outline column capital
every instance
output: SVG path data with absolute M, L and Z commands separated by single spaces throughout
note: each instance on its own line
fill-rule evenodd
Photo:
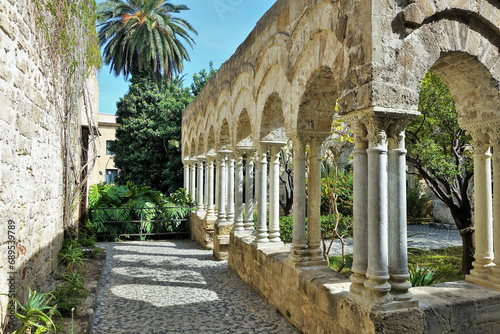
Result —
M 487 132 L 487 129 L 478 129 L 474 131 L 470 131 L 470 135 L 472 136 L 472 145 L 474 149 L 474 153 L 477 154 L 487 154 L 491 145 L 491 141 L 490 137 Z
M 200 155 L 197 157 L 197 161 L 201 163 L 202 162 L 206 161 L 207 159 L 208 158 L 204 155 Z

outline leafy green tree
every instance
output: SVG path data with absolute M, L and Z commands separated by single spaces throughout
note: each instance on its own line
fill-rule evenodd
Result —
M 206 84 L 210 78 L 210 77 L 216 73 L 216 71 L 213 67 L 213 61 L 209 61 L 209 70 L 203 69 L 198 73 L 193 75 L 193 82 L 190 87 L 191 87 L 191 91 L 194 96 L 197 96 L 202 89 Z
M 406 130 L 406 146 L 408 151 L 407 160 L 415 166 L 416 174 L 423 178 L 436 197 L 440 199 L 449 209 L 462 238 L 463 250 L 463 264 L 462 269 L 465 274 L 469 273 L 472 268 L 473 256 L 473 230 L 471 200 L 468 195 L 470 183 L 473 176 L 473 161 L 470 149 L 471 138 L 459 126 L 453 97 L 443 81 L 431 72 L 428 72 L 422 82 L 419 104 L 419 110 L 421 114 Z
M 171 15 L 190 9 L 184 5 L 174 5 L 170 1 L 158 0 L 108 0 L 98 6 L 100 45 L 105 47 L 103 51 L 105 64 L 111 65 L 111 70 L 118 76 L 121 72 L 126 77 L 142 72 L 154 73 L 158 77 L 162 76 L 169 81 L 173 78 L 173 74 L 182 72 L 184 59 L 189 61 L 189 56 L 181 40 L 191 46 L 195 43 L 189 33 L 197 33 L 195 29 L 184 19 Z
M 149 186 L 164 193 L 170 193 L 183 186 L 183 167 L 181 159 L 181 128 L 182 112 L 193 99 L 188 88 L 184 88 L 163 82 L 157 82 L 152 76 L 133 76 L 128 93 L 117 103 L 117 120 L 119 126 L 116 132 L 116 141 L 112 143 L 110 149 L 115 153 L 114 162 L 119 171 L 116 181 L 119 184 L 125 184 L 129 181 L 139 186 Z

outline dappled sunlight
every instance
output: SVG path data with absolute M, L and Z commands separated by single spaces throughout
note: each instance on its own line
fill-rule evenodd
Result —
M 150 281 L 159 282 L 172 283 L 193 284 L 206 285 L 207 283 L 201 274 L 195 271 L 189 270 L 177 270 L 173 271 L 172 269 L 164 268 L 157 268 L 153 271 L 147 267 L 139 267 L 129 266 L 127 267 L 117 267 L 112 269 L 112 273 L 120 275 L 127 276 L 127 278 L 144 278 Z
M 162 286 L 138 284 L 132 284 L 128 285 L 121 285 L 115 286 L 110 289 L 113 294 L 120 298 L 150 303 L 157 307 L 164 307 L 185 305 L 192 304 L 198 304 L 202 302 L 211 302 L 219 299 L 215 292 L 207 289 L 172 286 Z

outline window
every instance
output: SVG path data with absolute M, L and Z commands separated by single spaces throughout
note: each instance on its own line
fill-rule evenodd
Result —
M 105 178 L 105 183 L 114 183 L 115 179 L 117 175 L 117 169 L 106 169 Z
M 114 155 L 114 151 L 113 153 L 110 149 L 110 146 L 113 141 L 114 140 L 107 140 L 106 143 L 106 154 L 109 155 Z

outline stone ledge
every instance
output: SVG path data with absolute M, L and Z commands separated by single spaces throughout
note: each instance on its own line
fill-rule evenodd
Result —
M 409 302 L 408 308 L 401 308 L 402 304 L 396 305 L 398 309 L 376 310 L 369 310 L 349 297 L 348 293 L 351 283 L 349 279 L 325 266 L 291 267 L 285 264 L 291 250 L 286 246 L 277 248 L 269 247 L 258 249 L 252 243 L 253 239 L 231 234 L 229 257 L 228 262 L 229 268 L 287 319 L 304 333 L 444 333 L 457 332 L 480 333 L 496 333 L 500 325 L 500 293 L 495 291 L 462 281 L 409 289 L 417 298 Z M 417 299 L 420 306 L 414 307 Z

